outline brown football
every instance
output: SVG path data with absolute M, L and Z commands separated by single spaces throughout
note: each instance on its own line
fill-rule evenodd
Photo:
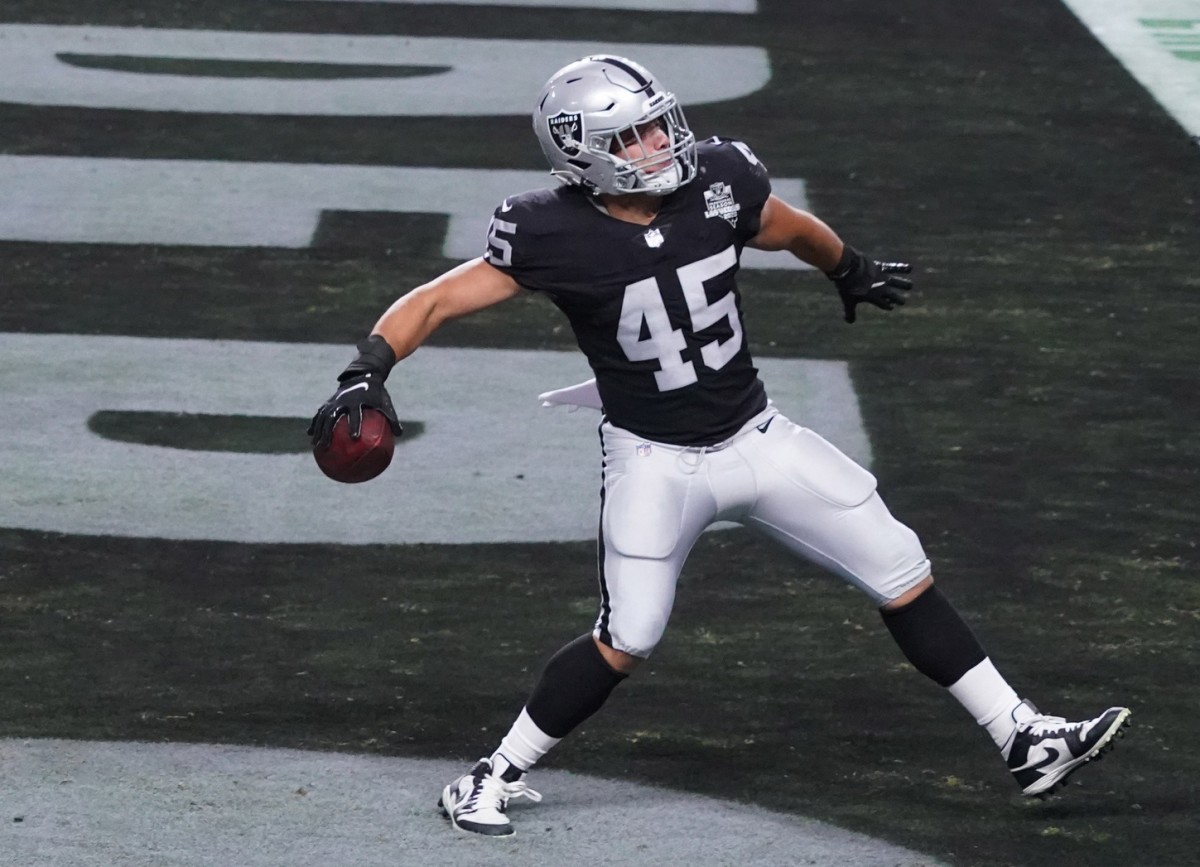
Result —
M 344 415 L 338 418 L 334 426 L 330 443 L 327 448 L 314 448 L 313 453 L 318 466 L 326 476 L 336 481 L 346 483 L 360 483 L 374 478 L 383 472 L 389 465 L 394 453 L 395 437 L 387 418 L 377 410 L 368 408 L 363 410 L 363 418 L 360 437 L 356 440 L 350 438 L 348 417 Z

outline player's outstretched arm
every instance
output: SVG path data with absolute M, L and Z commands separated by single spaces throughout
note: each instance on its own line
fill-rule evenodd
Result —
M 444 323 L 497 304 L 518 294 L 521 286 L 508 274 L 478 258 L 464 263 L 404 295 L 391 305 L 374 326 L 372 334 L 381 336 L 392 350 L 397 361 L 407 357 Z
M 787 251 L 804 261 L 828 273 L 836 267 L 844 246 L 840 238 L 828 225 L 812 214 L 794 207 L 772 194 L 768 198 L 761 211 L 759 232 L 749 243 L 750 247 L 771 251 Z
M 371 334 L 358 343 L 359 354 L 338 377 L 338 386 L 331 397 L 317 410 L 308 429 L 314 447 L 327 447 L 338 417 L 347 415 L 351 439 L 360 437 L 363 412 L 366 408 L 378 409 L 387 418 L 396 436 L 403 432 L 384 382 L 397 361 L 411 354 L 439 327 L 447 321 L 493 305 L 519 294 L 520 286 L 512 277 L 479 259 L 465 263 L 402 296 L 380 317 Z
M 786 250 L 806 262 L 824 271 L 836 286 L 843 304 L 845 322 L 856 322 L 856 306 L 864 301 L 887 311 L 905 303 L 904 293 L 913 288 L 910 280 L 895 275 L 911 273 L 911 265 L 899 262 L 881 262 L 870 259 L 851 246 L 843 243 L 831 228 L 815 216 L 792 206 L 772 194 L 762 209 L 759 232 L 748 244 L 753 247 L 766 250 Z

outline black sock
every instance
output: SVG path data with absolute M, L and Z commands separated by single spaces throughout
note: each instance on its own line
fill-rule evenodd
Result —
M 944 687 L 950 686 L 987 657 L 986 653 L 968 626 L 950 603 L 934 584 L 912 602 L 896 610 L 880 609 L 883 620 L 903 654 L 917 670 Z
M 600 708 L 616 686 L 628 676 L 611 668 L 598 650 L 590 633 L 573 641 L 561 649 L 550 659 L 536 685 L 526 707 L 529 717 L 546 734 L 556 739 L 565 736 Z

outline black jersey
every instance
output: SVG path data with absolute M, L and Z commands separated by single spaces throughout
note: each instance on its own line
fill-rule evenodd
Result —
M 606 416 L 612 423 L 649 439 L 680 445 L 710 445 L 727 438 L 766 406 L 766 395 L 751 358 L 742 325 L 740 297 L 735 280 L 742 248 L 759 230 L 761 211 L 771 190 L 767 171 L 743 143 L 713 138 L 697 145 L 697 177 L 663 199 L 660 211 L 648 226 L 615 219 L 601 210 L 592 195 L 575 186 L 529 192 L 506 199 L 494 213 L 484 260 L 508 272 L 527 289 L 545 293 L 566 315 L 596 377 Z

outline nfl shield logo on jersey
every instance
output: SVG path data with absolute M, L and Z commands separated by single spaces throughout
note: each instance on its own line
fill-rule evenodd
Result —
M 652 248 L 659 248 L 664 242 L 664 237 L 660 229 L 652 228 L 645 232 L 643 236 L 647 245 Z
M 578 155 L 581 142 L 582 131 L 581 116 L 580 112 L 568 112 L 564 110 L 550 117 L 546 120 L 551 137 L 555 145 L 568 156 Z
M 729 185 L 723 182 L 719 182 L 712 185 L 703 193 L 706 206 L 705 218 L 721 217 L 727 220 L 732 226 L 736 226 L 740 204 L 735 201 L 732 189 Z

